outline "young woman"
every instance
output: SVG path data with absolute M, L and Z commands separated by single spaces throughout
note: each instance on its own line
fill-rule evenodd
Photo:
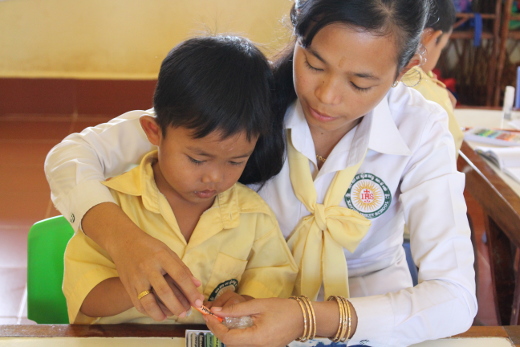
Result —
M 294 294 L 305 294 L 313 300 L 335 295 L 349 298 L 348 302 L 342 300 L 310 303 L 305 298 L 255 300 L 221 311 L 222 315 L 253 315 L 255 325 L 252 329 L 228 331 L 210 319 L 209 326 L 230 346 L 258 345 L 281 346 L 299 336 L 310 337 L 314 334 L 331 337 L 351 338 L 351 342 L 374 346 L 408 345 L 461 332 L 469 327 L 477 310 L 473 264 L 474 259 L 463 194 L 464 176 L 456 171 L 455 156 L 446 113 L 440 106 L 426 102 L 420 94 L 398 82 L 409 67 L 417 49 L 428 11 L 428 0 L 308 0 L 296 2 L 291 14 L 295 30 L 295 44 L 275 65 L 277 106 L 286 136 L 287 158 L 279 174 L 258 191 L 275 212 L 300 270 Z M 176 256 L 164 250 L 164 246 L 146 237 L 113 203 L 98 181 L 135 163 L 149 148 L 136 120 L 122 117 L 106 125 L 86 131 L 86 135 L 72 135 L 49 153 L 46 169 L 57 207 L 78 227 L 80 218 L 84 232 L 98 242 L 114 259 L 126 288 L 138 309 L 144 309 L 153 317 L 161 319 L 165 316 L 151 296 L 141 303 L 136 298 L 140 291 L 153 286 L 158 298 L 175 314 L 184 309 L 163 279 L 164 274 L 169 273 L 192 304 L 199 297 L 190 274 Z M 404 224 L 409 228 L 414 263 L 419 267 L 419 284 L 413 287 L 402 246 Z M 121 234 L 128 235 L 125 244 L 114 244 Z

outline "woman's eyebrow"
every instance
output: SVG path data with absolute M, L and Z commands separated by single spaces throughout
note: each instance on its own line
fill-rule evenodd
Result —
M 309 47 L 310 48 L 307 48 L 308 51 L 318 59 L 325 64 L 328 64 L 328 62 L 323 58 L 321 56 L 318 52 L 313 49 Z
M 363 78 L 378 81 L 381 79 L 368 72 L 364 73 L 365 72 L 358 72 L 356 73 L 351 73 L 351 75 L 361 78 Z M 323 63 L 329 65 L 329 63 L 315 50 L 309 47 L 307 50 L 310 53 Z

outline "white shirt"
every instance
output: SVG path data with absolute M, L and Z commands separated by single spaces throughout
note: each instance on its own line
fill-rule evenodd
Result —
M 366 115 L 358 126 L 340 141 L 321 169 L 317 170 L 312 138 L 298 103 L 289 109 L 285 119 L 286 127 L 292 129 L 295 148 L 309 158 L 319 202 L 323 201 L 324 196 L 335 172 L 358 161 L 368 147 L 366 157 L 358 172 L 351 186 L 350 205 L 366 215 L 373 222 L 369 232 L 353 254 L 345 251 L 349 269 L 350 299 L 359 318 L 357 330 L 348 345 L 364 343 L 373 346 L 403 346 L 460 333 L 470 327 L 477 310 L 475 292 L 474 257 L 463 194 L 464 176 L 456 171 L 455 156 L 446 113 L 439 105 L 426 101 L 419 93 L 401 85 L 391 90 L 373 111 Z M 110 193 L 98 182 L 119 173 L 138 161 L 151 148 L 137 120 L 142 114 L 151 114 L 152 110 L 129 112 L 103 125 L 70 135 L 49 153 L 45 167 L 55 205 L 77 227 L 85 212 L 96 204 L 112 200 Z M 259 193 L 276 213 L 283 233 L 287 237 L 300 219 L 309 213 L 293 194 L 286 162 L 280 174 L 269 181 Z M 419 285 L 413 287 L 402 246 L 404 224 L 409 228 L 412 253 L 419 270 Z

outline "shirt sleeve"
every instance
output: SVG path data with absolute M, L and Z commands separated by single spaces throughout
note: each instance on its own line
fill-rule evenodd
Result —
M 419 145 L 415 148 L 402 177 L 400 198 L 406 224 L 410 232 L 410 240 L 413 259 L 419 270 L 419 285 L 388 294 L 350 299 L 356 311 L 359 320 L 356 332 L 351 343 L 355 344 L 364 341 L 369 345 L 386 346 L 411 345 L 422 341 L 441 338 L 463 332 L 471 326 L 477 310 L 475 290 L 474 253 L 470 237 L 470 231 L 463 194 L 464 184 L 464 175 L 456 170 L 452 139 L 448 130 L 446 116 L 433 113 L 423 127 Z
M 281 297 L 285 298 L 289 297 L 292 293 L 298 270 L 295 262 L 284 238 L 275 219 L 274 215 L 267 215 L 262 214 L 262 218 L 258 218 L 256 228 L 258 237 L 255 241 L 248 260 L 247 266 L 242 276 L 239 287 L 239 294 L 251 296 L 255 298 Z
M 101 282 L 109 278 L 118 277 L 118 274 L 114 264 L 105 251 L 83 233 L 76 233 L 69 242 L 65 251 L 64 264 L 64 270 L 63 291 L 67 301 L 68 314 L 70 323 L 83 324 L 93 324 L 98 317 L 89 317 L 80 312 L 81 307 L 88 294 Z
M 449 97 L 449 92 L 446 87 L 442 83 L 423 72 L 419 68 L 423 81 L 413 88 L 420 92 L 426 99 L 438 103 L 447 112 L 449 121 L 449 129 L 451 134 L 452 134 L 455 145 L 457 155 L 460 148 L 463 140 L 463 133 L 454 114 L 454 109 L 451 101 Z
M 68 136 L 51 150 L 46 157 L 44 168 L 51 191 L 51 198 L 55 206 L 69 221 L 75 230 L 79 228 L 83 216 L 91 207 L 104 202 L 115 202 L 107 187 L 101 184 L 105 179 L 123 173 L 139 163 L 144 154 L 153 149 L 140 125 L 139 118 L 143 115 L 155 116 L 152 109 L 147 111 L 130 111 L 103 124 L 87 128 L 80 133 L 74 133 Z

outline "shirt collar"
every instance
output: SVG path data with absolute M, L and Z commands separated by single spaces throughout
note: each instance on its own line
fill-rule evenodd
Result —
M 412 152 L 406 144 L 392 116 L 392 112 L 389 105 L 389 94 L 387 94 L 381 101 L 367 116 L 373 117 L 372 122 L 372 126 L 370 132 L 370 137 L 368 145 L 369 149 L 382 153 L 388 154 L 409 156 Z M 395 88 L 404 88 L 401 83 Z
M 375 108 L 364 117 L 355 129 L 355 133 L 349 148 L 349 153 L 346 164 L 351 165 L 358 162 L 365 153 L 367 148 L 381 153 L 399 155 L 411 155 L 411 151 L 406 144 L 401 135 L 393 119 L 391 111 L 388 102 L 389 97 L 388 93 Z M 307 156 L 311 159 L 314 152 L 314 145 L 312 141 L 312 137 L 300 103 L 298 100 L 288 108 L 285 117 L 285 129 L 291 129 L 292 133 L 300 134 L 302 136 L 293 137 L 293 144 L 296 149 Z

